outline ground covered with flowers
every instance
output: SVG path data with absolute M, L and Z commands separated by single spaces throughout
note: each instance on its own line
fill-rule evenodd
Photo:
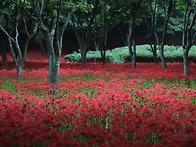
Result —
M 29 55 L 25 64 L 25 68 L 22 83 L 17 82 L 16 70 L 13 63 L 10 61 L 8 66 L 4 66 L 0 60 L 0 146 L 115 146 L 155 146 L 159 147 L 164 146 L 187 146 L 192 147 L 196 146 L 196 63 L 190 63 L 191 75 L 186 78 L 183 74 L 183 63 L 168 63 L 168 69 L 164 71 L 161 68 L 161 64 L 145 63 L 138 63 L 136 68 L 131 68 L 131 63 L 114 64 L 108 63 L 104 65 L 100 63 L 89 63 L 84 67 L 78 63 L 74 63 L 62 62 L 60 72 L 60 82 L 58 87 L 54 87 L 59 89 L 59 94 L 52 95 L 48 92 L 54 88 L 52 85 L 48 85 L 48 59 L 36 60 Z

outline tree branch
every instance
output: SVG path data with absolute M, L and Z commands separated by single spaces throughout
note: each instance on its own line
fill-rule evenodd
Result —
M 196 33 L 195 33 L 192 41 L 191 46 L 196 42 Z
M 26 14 L 30 16 L 33 20 L 37 20 L 37 18 L 32 15 L 27 11 L 25 7 L 22 3 L 18 4 L 16 1 L 12 0 L 11 1 L 15 4 L 17 4 L 15 5 L 21 8 L 21 9 L 25 11 Z M 24 2 L 25 4 L 25 1 Z
M 11 42 L 12 40 L 15 44 L 15 41 L 11 35 L 3 28 L 1 24 L 0 25 L 0 29 L 5 33 L 7 37 L 11 39 Z

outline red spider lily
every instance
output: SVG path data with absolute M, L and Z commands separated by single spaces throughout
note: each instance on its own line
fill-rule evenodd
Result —
M 67 63 L 62 63 L 60 73 L 61 82 L 59 82 L 59 86 L 52 85 L 48 85 L 47 79 L 48 75 L 48 61 L 42 58 L 42 61 L 35 61 L 29 60 L 25 65 L 25 69 L 23 77 L 25 82 L 24 84 L 20 83 L 13 79 L 9 81 L 16 92 L 7 92 L 6 88 L 7 86 L 3 78 L 9 78 L 16 77 L 16 69 L 10 70 L 0 70 L 0 133 L 0 141 L 3 146 L 19 145 L 24 146 L 35 146 L 41 143 L 47 146 L 195 146 L 196 129 L 195 125 L 196 109 L 196 105 L 193 103 L 196 96 L 196 92 L 194 88 L 188 87 L 184 87 L 183 80 L 194 80 L 196 72 L 195 69 L 196 63 L 190 63 L 192 75 L 185 77 L 181 68 L 184 66 L 180 63 L 168 64 L 168 70 L 162 71 L 160 65 L 156 65 L 151 63 L 139 63 L 137 69 L 129 69 L 130 63 L 120 64 L 110 64 L 88 63 L 85 68 L 81 64 Z M 47 91 L 55 89 L 53 88 L 58 88 L 60 93 L 56 95 L 48 95 Z M 181 78 L 182 84 L 174 83 L 167 85 L 172 78 L 177 79 Z M 157 78 L 168 78 L 162 83 L 156 82 Z M 144 84 L 150 82 L 149 86 Z M 22 97 L 22 101 L 18 100 Z M 38 69 L 31 69 L 34 67 Z

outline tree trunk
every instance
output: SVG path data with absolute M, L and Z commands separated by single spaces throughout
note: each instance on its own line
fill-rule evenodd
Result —
M 162 63 L 162 67 L 164 71 L 167 67 L 167 66 L 164 55 L 163 48 L 159 48 L 160 56 L 161 61 Z
M 50 35 L 48 31 L 46 31 L 42 30 L 46 40 L 47 48 L 48 55 L 49 67 L 49 84 L 54 85 L 58 85 L 58 75 L 55 74 L 59 73 L 60 61 L 58 62 L 58 59 L 56 59 L 57 61 L 55 61 L 55 54 L 54 50 L 53 41 L 53 37 L 51 36 Z
M 0 50 L 0 53 L 4 64 L 7 65 L 8 65 L 6 52 L 4 50 Z
M 16 67 L 17 67 L 17 68 L 18 82 L 21 83 L 22 83 L 23 79 L 23 70 L 24 64 L 20 62 L 19 62 Z
M 101 49 L 101 56 L 102 64 L 105 64 L 106 60 L 105 61 L 106 51 L 104 48 L 102 51 Z
M 41 49 L 42 55 L 45 56 L 46 54 L 46 52 L 44 44 L 42 39 L 41 39 L 36 43 L 38 43 Z
M 6 65 L 8 65 L 7 56 L 7 45 L 8 45 L 6 40 L 3 34 L 0 34 L 1 46 L 0 53 L 2 57 L 3 63 Z
M 134 39 L 133 34 L 134 36 L 134 25 L 135 17 L 140 6 L 143 1 L 138 1 L 140 2 L 133 2 L 131 5 L 130 17 L 129 28 L 127 40 L 129 51 L 132 64 L 132 65 L 135 69 L 136 65 L 136 48 Z M 132 40 L 133 42 L 133 52 L 132 49 Z
M 173 0 L 170 0 L 169 3 L 168 11 L 167 14 L 164 24 L 162 38 L 161 44 L 159 50 L 160 48 L 159 52 L 160 50 L 160 56 L 162 64 L 162 67 L 164 71 L 167 67 L 164 55 L 164 47 L 166 39 L 166 35 L 168 26 L 168 22 L 170 18 L 172 12 Z
M 58 89 L 59 88 L 55 87 L 59 85 L 59 75 L 60 65 L 60 61 L 62 50 L 62 44 L 63 34 L 68 23 L 70 15 L 73 13 L 71 12 L 68 16 L 68 17 L 64 23 L 62 29 L 59 25 L 59 19 L 60 11 L 57 11 L 57 18 L 55 18 L 53 25 L 50 32 L 49 33 L 49 29 L 48 29 L 43 25 L 39 26 L 41 27 L 41 30 L 45 38 L 47 51 L 48 55 L 49 65 L 49 85 L 53 87 L 51 87 L 52 90 L 48 92 L 53 95 L 58 93 Z M 54 40 L 55 42 L 55 48 L 54 45 Z M 55 49 L 56 46 L 56 51 Z M 54 38 L 55 36 L 55 40 Z
M 53 86 L 58 86 L 59 84 L 59 78 L 60 62 L 60 58 L 56 58 L 56 60 L 50 55 L 48 56 L 49 62 L 49 85 L 53 87 L 50 87 L 54 90 L 48 92 L 51 94 L 53 94 L 53 95 L 58 93 L 58 89 L 55 87 Z
M 83 49 L 81 49 L 81 62 L 84 67 L 86 63 L 86 56 L 88 49 L 86 44 L 85 46 L 84 44 Z
M 100 51 L 100 46 L 98 41 L 96 41 L 94 42 L 95 50 L 96 51 Z
M 54 70 L 55 64 L 55 59 L 52 55 L 48 55 L 49 67 L 49 84 L 52 84 L 53 86 L 54 82 L 54 74 L 55 68 Z
M 156 29 L 157 19 L 155 11 L 153 11 L 152 6 L 150 6 L 151 10 L 152 11 L 150 24 L 148 24 L 149 22 L 147 21 L 147 27 L 149 31 L 149 36 L 150 34 L 149 38 L 151 50 L 153 54 L 153 57 L 154 63 L 158 63 L 157 54 L 157 49 L 156 34 Z M 157 6 L 156 4 L 156 0 L 155 3 L 155 8 L 154 8 L 155 10 Z M 146 18 L 148 18 L 148 14 L 146 14 Z
M 89 34 L 90 30 L 89 29 L 84 32 L 84 30 L 77 30 L 76 27 L 73 27 L 78 41 L 79 43 L 80 50 L 81 54 L 81 62 L 84 67 L 86 63 L 86 55 L 91 44 L 89 43 L 91 43 L 90 40 L 90 32 Z
M 8 38 L 9 43 L 10 51 L 11 54 L 17 69 L 18 82 L 20 82 L 21 83 L 23 79 L 22 77 L 23 73 L 24 62 L 26 57 L 25 58 L 24 56 L 22 61 L 22 56 L 20 53 L 19 61 L 17 61 L 17 59 L 14 53 L 12 42 L 10 38 Z M 18 47 L 17 50 L 20 50 L 20 48 L 18 45 L 19 49 Z
M 157 49 L 156 44 L 154 44 L 154 48 L 152 44 L 150 44 L 151 50 L 152 50 L 154 63 L 158 63 L 157 53 Z
M 190 70 L 189 63 L 188 54 L 188 50 L 187 49 L 183 49 L 183 55 L 184 69 L 184 75 L 188 76 L 189 74 L 190 76 Z
M 101 55 L 102 63 L 105 64 L 106 60 L 105 59 L 106 55 L 106 51 L 107 37 L 107 32 L 106 28 L 103 27 L 102 30 L 103 28 L 102 32 L 103 30 L 101 41 Z
M 157 53 L 157 49 L 156 45 L 154 45 L 154 49 L 152 50 L 153 54 L 154 63 L 158 63 Z
M 136 44 L 134 39 L 133 41 L 133 53 L 131 58 L 131 62 L 133 67 L 136 67 Z
M 187 3 L 186 10 L 184 16 L 183 28 L 182 41 L 183 54 L 184 70 L 184 75 L 186 76 L 190 75 L 189 59 L 188 56 L 189 51 L 194 43 L 195 43 L 196 39 L 196 32 L 193 36 L 192 31 L 192 30 L 195 25 L 196 15 L 196 10 L 192 11 L 194 10 L 191 8 L 192 5 L 190 1 Z M 192 13 L 192 17 L 191 19 L 191 15 Z
M 136 54 L 134 50 L 136 49 L 133 45 L 132 47 L 133 44 L 132 43 L 136 44 L 135 43 L 133 40 L 133 31 L 134 21 L 134 17 L 132 13 L 131 15 L 129 27 L 129 32 L 127 40 L 129 51 L 132 65 L 135 69 L 136 65 L 135 59 L 136 55 Z M 133 47 L 133 51 L 132 49 Z
M 123 41 L 123 46 L 128 46 L 127 38 L 128 34 L 127 31 L 128 33 L 128 28 L 127 24 L 119 24 L 118 27 L 119 31 L 121 35 L 122 43 Z M 121 27 L 121 25 L 122 25 L 122 26 Z
M 53 81 L 54 85 L 59 85 L 59 77 L 60 63 L 60 58 L 56 58 L 54 70 L 54 76 L 53 80 L 54 82 Z

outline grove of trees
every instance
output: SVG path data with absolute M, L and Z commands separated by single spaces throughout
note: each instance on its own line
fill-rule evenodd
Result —
M 164 57 L 164 47 L 168 32 L 173 33 L 181 33 L 182 45 L 183 51 L 184 73 L 187 77 L 190 73 L 188 55 L 191 48 L 196 41 L 196 0 L 78 0 L 0 0 L 0 40 L 1 44 L 0 52 L 4 63 L 7 64 L 6 53 L 7 49 L 9 49 L 17 68 L 17 73 L 19 77 L 22 77 L 22 73 L 25 61 L 27 51 L 30 40 L 40 31 L 41 31 L 44 37 L 46 44 L 49 63 L 49 84 L 58 85 L 60 63 L 60 59 L 62 51 L 63 35 L 66 30 L 67 26 L 73 29 L 77 38 L 81 54 L 81 61 L 84 66 L 86 63 L 86 54 L 91 46 L 95 46 L 96 50 L 100 51 L 103 63 L 105 63 L 107 40 L 107 34 L 114 25 L 120 24 L 124 27 L 121 33 L 124 38 L 125 45 L 128 45 L 132 66 L 136 68 L 136 47 L 135 36 L 137 33 L 135 30 L 136 26 L 141 23 L 145 23 L 148 29 L 148 36 L 150 40 L 155 62 L 157 62 L 157 50 L 159 50 L 163 70 L 167 68 L 167 64 Z

